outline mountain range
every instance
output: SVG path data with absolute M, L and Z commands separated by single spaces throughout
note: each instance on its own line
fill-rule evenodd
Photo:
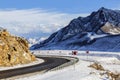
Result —
M 61 50 L 59 49 L 66 50 L 82 50 L 105 51 L 120 51 L 120 10 L 113 10 L 102 7 L 97 11 L 92 12 L 89 16 L 85 17 L 79 17 L 75 19 L 72 20 L 68 25 L 54 33 L 49 37 L 45 40 L 41 42 L 37 42 L 39 43 L 33 45 L 30 49 L 34 50 L 37 49 L 47 50 L 56 49 Z

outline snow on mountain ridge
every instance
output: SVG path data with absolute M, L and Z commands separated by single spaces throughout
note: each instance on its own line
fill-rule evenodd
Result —
M 104 8 L 103 6 L 102 8 L 101 8 L 97 11 L 96 12 L 92 12 L 89 16 L 85 17 L 79 17 L 75 19 L 72 20 L 67 26 L 52 34 L 49 38 L 42 42 L 36 44 L 31 47 L 31 49 L 54 49 L 53 46 L 57 48 L 55 49 L 61 49 L 59 48 L 68 49 L 74 49 L 75 46 L 77 50 L 81 48 L 81 50 L 83 46 L 91 45 L 91 46 L 96 42 L 100 39 L 100 43 L 96 43 L 99 44 L 101 44 L 102 40 L 102 37 L 105 41 L 107 39 L 104 39 L 109 37 L 112 38 L 111 36 L 114 35 L 118 35 L 118 37 L 120 33 L 119 29 L 120 31 L 119 27 L 120 23 L 120 11 L 113 10 Z M 98 48 L 102 46 L 97 46 L 99 47 L 95 47 L 99 50 L 100 49 Z M 110 44 L 114 44 L 112 42 L 114 41 L 111 41 Z M 103 46 L 107 46 L 109 45 L 105 45 Z M 111 25 L 113 26 L 110 26 Z M 104 37 L 106 38 L 103 38 Z
M 45 40 L 46 39 L 48 38 L 46 37 L 42 37 L 40 38 L 31 38 L 27 39 L 29 43 L 29 45 L 30 47 L 35 44 L 37 44 L 37 43 Z

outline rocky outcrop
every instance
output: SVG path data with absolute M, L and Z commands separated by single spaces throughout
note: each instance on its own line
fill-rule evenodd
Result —
M 120 33 L 120 27 L 118 27 L 109 23 L 108 21 L 102 28 L 101 26 L 101 30 L 106 33 L 108 33 L 112 35 L 119 35 Z
M 104 68 L 101 64 L 97 63 L 94 63 L 90 65 L 87 67 L 95 68 L 93 69 L 99 70 L 104 72 L 100 72 L 100 74 L 101 76 L 106 75 L 107 75 L 107 77 L 111 80 L 120 80 L 120 73 L 114 72 L 112 72 L 108 70 L 104 69 Z
M 5 29 L 0 29 L 0 66 L 12 66 L 18 64 L 22 64 L 29 63 L 36 60 L 35 56 L 34 55 L 30 53 L 27 41 L 23 38 L 18 37 L 10 35 Z
M 104 69 L 102 65 L 97 63 L 93 63 L 95 64 L 91 64 L 90 66 L 87 66 L 93 68 L 97 70 L 101 70 L 104 71 Z

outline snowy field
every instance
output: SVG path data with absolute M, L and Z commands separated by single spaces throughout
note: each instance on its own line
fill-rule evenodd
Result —
M 63 51 L 56 50 L 52 50 L 50 51 L 34 51 L 34 54 L 39 55 L 53 55 L 72 56 L 77 57 L 79 58 L 79 62 L 74 65 L 72 65 L 68 67 L 66 67 L 62 69 L 54 71 L 50 71 L 46 73 L 42 74 L 37 74 L 27 77 L 23 77 L 15 80 L 113 80 L 109 78 L 106 74 L 102 75 L 100 75 L 106 72 L 104 71 L 102 71 L 96 70 L 92 68 L 88 67 L 90 65 L 94 63 L 95 62 L 99 63 L 100 64 L 104 67 L 105 70 L 108 70 L 117 74 L 120 74 L 120 53 L 104 52 L 96 52 L 90 51 L 87 55 L 85 51 L 78 51 L 78 54 L 76 55 L 71 55 L 71 52 L 73 51 L 69 51 L 61 50 Z

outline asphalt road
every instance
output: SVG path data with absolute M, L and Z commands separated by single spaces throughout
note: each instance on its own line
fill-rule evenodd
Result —
M 0 71 L 0 79 L 3 79 L 15 76 L 22 75 L 29 73 L 31 73 L 45 70 L 48 71 L 49 71 L 49 70 L 61 65 L 62 64 L 69 62 L 71 60 L 64 59 L 64 58 L 50 57 L 37 57 L 45 60 L 45 62 L 35 65 L 25 67 L 21 68 L 12 69 L 8 70 Z

